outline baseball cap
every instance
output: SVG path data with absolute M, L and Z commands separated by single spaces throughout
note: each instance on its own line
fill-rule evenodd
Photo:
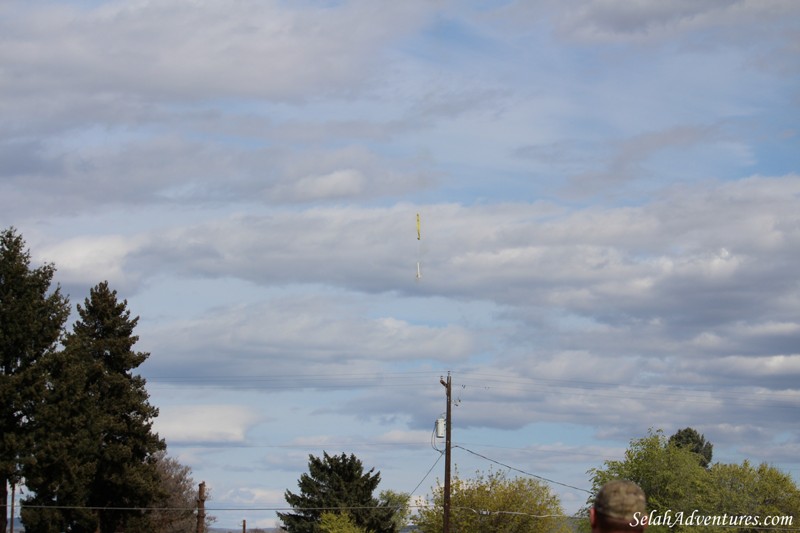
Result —
M 607 483 L 601 488 L 596 497 L 594 506 L 597 511 L 610 518 L 617 519 L 623 521 L 633 521 L 635 513 L 646 514 L 646 500 L 644 492 L 636 483 L 626 480 L 616 480 Z

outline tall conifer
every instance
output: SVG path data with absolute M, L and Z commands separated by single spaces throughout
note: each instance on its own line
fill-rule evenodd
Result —
M 299 481 L 300 495 L 287 490 L 285 494 L 286 501 L 293 507 L 294 513 L 277 513 L 285 529 L 290 533 L 320 533 L 322 515 L 327 512 L 346 513 L 356 526 L 375 533 L 396 533 L 396 525 L 393 519 L 396 510 L 386 502 L 380 501 L 372 495 L 380 482 L 380 473 L 371 469 L 365 473 L 362 462 L 352 454 L 348 456 L 344 454 L 331 456 L 324 452 L 322 458 L 309 455 L 309 473 L 301 475 Z
M 64 324 L 69 314 L 68 300 L 60 293 L 60 287 L 51 288 L 55 267 L 50 263 L 31 269 L 31 258 L 24 241 L 13 227 L 0 232 L 0 509 L 0 531 L 6 531 L 8 516 L 6 505 L 8 498 L 8 483 L 17 483 L 20 473 L 20 465 L 30 462 L 29 451 L 31 446 L 29 426 L 31 411 L 42 389 L 39 363 L 46 354 L 53 351 L 62 335 Z
M 129 523 L 143 524 L 140 514 L 128 509 L 150 507 L 162 499 L 160 479 L 156 466 L 157 453 L 165 449 L 165 444 L 153 430 L 152 424 L 159 411 L 149 403 L 144 378 L 132 372 L 145 361 L 149 354 L 132 350 L 139 337 L 133 334 L 139 318 L 131 318 L 126 301 L 118 302 L 116 293 L 104 281 L 92 289 L 83 306 L 77 305 L 79 318 L 66 338 L 63 351 L 50 359 L 47 397 L 35 420 L 39 435 L 36 451 L 38 459 L 26 474 L 29 488 L 36 493 L 26 500 L 30 508 L 22 514 L 26 528 L 38 533 L 51 531 L 53 526 L 68 528 L 78 533 L 112 533 Z M 60 517 L 39 507 L 33 505 L 62 507 Z

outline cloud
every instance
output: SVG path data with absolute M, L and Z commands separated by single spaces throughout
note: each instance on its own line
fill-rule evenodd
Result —
M 191 405 L 176 405 L 161 407 L 159 416 L 155 420 L 154 426 L 156 431 L 170 442 L 179 443 L 184 442 L 227 443 L 242 443 L 246 440 L 247 432 L 251 426 L 261 420 L 262 416 L 256 411 L 251 408 L 239 405 L 213 405 L 193 404 Z
M 408 2 L 379 9 L 368 2 L 351 2 L 328 7 L 288 6 L 275 2 L 243 2 L 232 5 L 220 1 L 187 3 L 174 1 L 157 2 L 135 1 L 80 8 L 53 4 L 7 8 L 15 21 L 14 28 L 4 28 L 0 59 L 10 68 L 25 64 L 24 74 L 3 92 L 19 91 L 42 92 L 57 82 L 63 92 L 114 93 L 174 98 L 212 98 L 238 96 L 296 101 L 317 94 L 347 90 L 354 82 L 362 80 L 364 69 L 378 60 L 382 45 L 423 24 L 432 9 L 425 3 Z
M 791 16 L 797 12 L 797 5 L 790 1 L 780 1 L 765 3 L 754 0 L 705 0 L 701 1 L 679 0 L 666 3 L 655 0 L 640 1 L 632 4 L 623 0 L 597 0 L 581 3 L 571 9 L 565 9 L 560 14 L 560 30 L 565 35 L 583 42 L 646 42 L 654 40 L 663 41 L 685 33 L 707 31 L 717 39 L 723 35 L 736 40 L 733 36 L 734 31 L 761 25 L 778 23 L 782 17 Z M 752 24 L 757 19 L 760 24 Z
M 59 276 L 59 280 L 69 285 L 82 285 L 93 286 L 102 281 L 109 281 L 112 287 L 129 290 L 136 286 L 138 281 L 137 277 L 124 272 L 124 265 L 128 255 L 135 251 L 140 244 L 141 240 L 121 235 L 104 235 L 106 236 L 80 237 L 69 239 L 38 250 L 36 254 L 57 265 Z
M 286 505 L 284 498 L 284 492 L 279 490 L 249 487 L 228 490 L 223 496 L 224 499 L 235 503 L 256 507 L 263 507 L 267 506 L 274 507 L 281 507 Z
M 658 152 L 681 150 L 683 157 L 687 157 L 687 152 L 697 146 L 718 143 L 722 134 L 719 127 L 677 126 L 664 130 L 639 134 L 618 144 L 605 170 L 588 172 L 572 176 L 570 190 L 574 194 L 591 194 L 606 190 L 610 187 L 635 180 L 647 179 L 649 173 L 644 167 L 645 163 Z
M 283 157 L 276 158 L 271 162 L 274 169 L 262 179 L 259 194 L 268 203 L 306 203 L 324 200 L 338 201 L 377 198 L 419 189 L 428 185 L 432 180 L 424 162 L 413 156 L 402 163 L 393 158 L 387 158 L 356 144 L 348 147 L 326 150 L 317 150 L 311 158 L 308 148 L 301 152 L 292 150 Z M 242 199 L 251 199 L 245 195 Z
M 421 443 L 429 443 L 431 436 L 431 432 L 422 430 L 411 431 L 396 429 L 380 435 L 377 440 L 381 443 L 394 444 L 402 443 L 417 447 Z
M 189 378 L 201 378 L 204 383 L 224 386 L 230 382 L 236 387 L 249 386 L 268 391 L 278 391 L 301 387 L 333 389 L 357 389 L 365 386 L 374 388 L 375 378 L 370 372 L 381 372 L 382 365 L 397 363 L 407 364 L 428 360 L 456 360 L 468 357 L 480 343 L 473 333 L 455 325 L 440 327 L 416 324 L 390 317 L 368 317 L 354 312 L 352 298 L 344 295 L 336 299 L 297 293 L 271 299 L 260 304 L 217 309 L 197 319 L 173 322 L 149 332 L 148 346 L 157 347 L 158 355 L 149 362 L 149 371 L 162 380 Z
M 797 296 L 794 271 L 799 242 L 797 201 L 800 179 L 792 175 L 777 178 L 756 177 L 725 183 L 675 188 L 643 207 L 565 209 L 543 204 L 511 204 L 486 206 L 430 205 L 423 211 L 425 239 L 415 240 L 415 206 L 399 205 L 388 208 L 331 208 L 225 218 L 128 238 L 105 236 L 45 248 L 46 256 L 68 272 L 112 272 L 120 280 L 157 272 L 203 279 L 235 278 L 267 288 L 284 283 L 334 287 L 359 293 L 431 294 L 468 301 L 495 302 L 511 318 L 526 321 L 538 313 L 552 326 L 554 313 L 581 318 L 610 329 L 582 328 L 572 332 L 571 349 L 595 349 L 617 335 L 634 336 L 634 329 L 646 325 L 650 334 L 673 343 L 701 339 L 700 334 L 741 337 L 757 311 L 758 324 L 791 322 Z M 230 314 L 229 325 L 239 332 L 259 331 L 260 325 L 247 326 L 258 314 L 281 326 L 270 334 L 278 354 L 282 338 L 301 339 L 313 330 L 324 340 L 326 331 L 349 331 L 368 340 L 365 345 L 380 359 L 414 358 L 418 355 L 381 346 L 377 339 L 402 336 L 426 353 L 429 347 L 419 341 L 432 335 L 454 349 L 441 351 L 440 358 L 455 358 L 472 350 L 456 330 L 429 330 L 390 320 L 331 322 L 319 315 L 304 315 L 295 304 L 281 302 L 286 309 L 295 309 L 303 323 L 285 314 L 275 317 L 270 309 L 238 309 Z M 359 348 L 340 352 L 335 341 L 325 353 L 346 359 L 366 357 Z M 186 324 L 177 329 L 211 331 L 214 326 Z M 786 338 L 785 334 L 773 330 L 759 340 Z M 423 279 L 415 283 L 416 261 L 422 263 Z M 336 304 L 316 302 L 323 309 L 336 309 Z
M 274 205 L 380 198 L 427 186 L 432 182 L 427 164 L 416 157 L 401 163 L 359 146 L 332 149 L 264 148 L 229 147 L 220 142 L 191 140 L 177 132 L 173 135 L 147 137 L 139 139 L 116 139 L 112 136 L 96 144 L 87 144 L 80 148 L 61 147 L 55 139 L 46 149 L 44 143 L 8 143 L 5 156 L 0 142 L 0 162 L 6 159 L 9 176 L 0 183 L 0 192 L 17 201 L 9 205 L 8 215 L 31 217 L 46 213 L 68 216 L 94 209 L 101 213 L 115 212 L 121 209 L 134 210 L 165 205 L 182 210 L 198 202 L 219 208 L 257 204 Z

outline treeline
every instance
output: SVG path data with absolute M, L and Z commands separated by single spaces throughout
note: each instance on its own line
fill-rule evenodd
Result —
M 150 355 L 133 349 L 138 339 L 134 332 L 139 317 L 131 317 L 126 300 L 121 301 L 105 281 L 92 288 L 83 305 L 77 305 L 78 318 L 69 332 L 64 328 L 71 311 L 69 300 L 53 282 L 55 268 L 51 263 L 34 268 L 23 238 L 12 228 L 0 232 L 0 434 L 0 498 L 4 510 L 0 518 L 0 531 L 6 531 L 8 516 L 8 487 L 24 482 L 26 494 L 22 499 L 21 517 L 27 533 L 113 533 L 117 531 L 166 533 L 192 531 L 195 494 L 189 468 L 166 456 L 166 443 L 153 431 L 152 422 L 159 412 L 150 402 L 143 377 L 133 373 Z
M 652 512 L 654 520 L 647 529 L 649 533 L 688 531 L 699 533 L 735 531 L 739 532 L 775 530 L 753 525 L 756 518 L 761 522 L 768 517 L 791 517 L 790 529 L 797 530 L 800 526 L 800 491 L 791 476 L 766 463 L 755 465 L 746 460 L 740 464 L 712 463 L 712 445 L 694 429 L 686 428 L 667 438 L 662 430 L 650 430 L 647 436 L 632 440 L 623 460 L 606 461 L 603 468 L 590 470 L 593 492 L 596 493 L 603 484 L 613 479 L 629 479 L 640 485 L 647 495 L 648 512 Z M 727 526 L 712 523 L 712 518 L 727 516 Z M 731 518 L 742 524 L 732 529 Z M 688 524 L 693 512 L 695 523 Z M 701 516 L 704 523 L 697 524 Z M 744 525 L 748 516 L 750 524 Z
M 588 510 L 600 488 L 607 482 L 616 479 L 629 479 L 640 485 L 647 495 L 647 515 L 639 519 L 655 518 L 646 531 L 653 533 L 671 532 L 716 533 L 798 530 L 800 517 L 800 491 L 791 476 L 767 464 L 751 465 L 748 460 L 740 464 L 712 463 L 713 445 L 693 428 L 684 428 L 667 438 L 662 430 L 651 430 L 645 437 L 632 440 L 622 460 L 606 461 L 603 467 L 589 470 L 593 490 L 588 490 L 587 506 L 576 516 L 567 516 L 549 484 L 533 477 L 511 477 L 503 471 L 476 472 L 471 478 L 462 477 L 457 469 L 450 486 L 450 530 L 465 533 L 500 531 L 512 533 L 568 533 L 589 531 Z M 365 471 L 360 460 L 352 455 L 332 456 L 324 453 L 322 458 L 309 456 L 309 471 L 298 479 L 299 494 L 286 490 L 285 498 L 295 512 L 278 514 L 284 531 L 291 533 L 395 533 L 410 522 L 420 533 L 437 533 L 443 530 L 444 488 L 438 483 L 428 501 L 412 515 L 409 494 L 384 491 L 374 498 L 381 475 L 373 470 Z M 754 520 L 764 521 L 768 517 L 779 517 L 784 528 L 756 526 Z M 713 523 L 714 517 L 726 517 L 726 524 Z

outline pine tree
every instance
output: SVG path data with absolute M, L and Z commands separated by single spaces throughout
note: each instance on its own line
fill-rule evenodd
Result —
M 54 531 L 53 527 L 65 527 L 77 533 L 112 533 L 125 524 L 136 524 L 141 531 L 146 531 L 141 515 L 124 508 L 144 508 L 164 499 L 156 463 L 159 452 L 165 449 L 165 444 L 152 429 L 152 423 L 159 411 L 149 404 L 144 378 L 132 372 L 145 361 L 150 354 L 132 351 L 138 337 L 133 334 L 138 318 L 131 318 L 126 301 L 118 302 L 116 293 L 104 282 L 91 290 L 83 306 L 77 305 L 79 318 L 65 340 L 63 351 L 49 359 L 46 397 L 34 418 L 34 424 L 39 436 L 35 450 L 37 461 L 26 470 L 27 485 L 35 494 L 24 501 L 30 506 L 22 511 L 26 528 L 36 533 Z M 60 515 L 32 505 L 91 508 L 91 512 L 64 508 Z
M 296 513 L 277 513 L 285 529 L 290 533 L 319 533 L 323 513 L 332 511 L 349 514 L 355 526 L 374 533 L 396 533 L 396 527 L 393 518 L 395 509 L 372 496 L 380 481 L 380 472 L 374 472 L 374 468 L 365 473 L 362 462 L 353 455 L 331 456 L 324 452 L 322 459 L 309 455 L 309 473 L 301 475 L 299 481 L 300 495 L 287 490 L 284 497 Z
M 0 500 L 3 509 L 0 515 L 0 531 L 6 531 L 8 517 L 6 509 L 8 483 L 17 483 L 20 473 L 20 466 L 30 461 L 28 450 L 31 446 L 29 426 L 32 408 L 42 389 L 39 363 L 45 355 L 53 351 L 62 335 L 64 324 L 69 314 L 68 299 L 60 293 L 60 286 L 51 287 L 55 268 L 51 263 L 31 269 L 29 252 L 25 247 L 25 242 L 13 227 L 0 232 Z

